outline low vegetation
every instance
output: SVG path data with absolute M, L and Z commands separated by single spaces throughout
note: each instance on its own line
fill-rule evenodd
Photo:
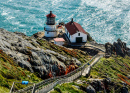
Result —
M 69 91 L 75 91 L 75 88 L 73 88 L 70 87 L 73 87 L 73 85 L 75 85 L 79 86 L 80 90 L 79 88 L 77 92 L 74 93 L 83 93 L 86 88 L 91 82 L 90 80 L 87 80 L 91 78 L 92 79 L 100 79 L 109 78 L 111 81 L 110 85 L 108 85 L 110 92 L 111 93 L 119 93 L 123 87 L 123 83 L 124 81 L 127 85 L 128 90 L 130 90 L 130 75 L 129 77 L 130 71 L 130 57 L 126 56 L 125 58 L 118 56 L 112 56 L 114 57 L 106 58 L 101 58 L 99 62 L 92 67 L 90 75 L 88 78 L 82 76 L 77 80 L 81 80 L 81 82 L 86 82 L 84 83 L 79 84 L 73 83 L 67 83 L 59 85 L 57 85 L 51 93 L 72 93 Z M 67 85 L 68 87 L 67 89 L 66 87 Z M 71 88 L 72 89 L 68 89 L 70 88 Z M 102 92 L 104 93 L 103 90 Z
M 75 57 L 76 58 L 83 63 L 87 62 L 90 58 L 90 57 L 86 52 L 76 49 L 68 49 L 64 47 L 59 46 L 52 43 L 47 42 L 47 41 L 42 39 L 38 39 L 37 42 L 37 44 L 38 42 L 41 47 L 42 48 L 51 50 L 63 55 L 69 57 Z
M 4 54 L 2 50 L 0 50 L 0 93 L 9 93 L 9 91 L 14 81 L 15 82 L 22 82 L 22 80 L 26 80 L 30 82 L 36 82 L 34 83 L 41 81 L 41 79 L 37 77 L 34 73 L 31 73 L 31 72 L 24 69 L 20 67 L 16 64 L 15 63 L 12 58 L 11 58 L 7 55 L 5 53 Z M 20 84 L 16 84 L 15 86 L 15 90 L 20 89 L 26 87 L 25 85 Z
M 126 80 L 126 79 L 129 80 L 129 79 L 125 77 L 129 76 L 130 72 L 130 57 L 126 56 L 125 58 L 119 56 L 117 57 L 112 57 L 105 59 L 107 58 L 102 58 L 92 69 L 90 74 L 92 78 L 96 78 L 98 77 L 103 78 L 107 77 L 111 78 L 115 83 L 115 81 L 119 82 L 123 80 L 123 79 Z
M 65 83 L 61 85 L 57 85 L 54 89 L 55 90 L 50 92 L 52 93 L 86 93 L 84 91 L 77 88 L 78 86 L 80 88 L 82 85 L 74 83 L 74 82 L 70 83 Z

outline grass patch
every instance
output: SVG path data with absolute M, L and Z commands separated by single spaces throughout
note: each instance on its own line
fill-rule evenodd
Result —
M 102 78 L 107 77 L 111 78 L 114 82 L 117 81 L 115 82 L 120 82 L 121 80 L 118 75 L 125 76 L 125 77 L 129 75 L 130 73 L 130 57 L 126 56 L 125 58 L 119 56 L 117 57 L 112 57 L 105 59 L 107 58 L 101 58 L 101 60 L 93 67 L 92 68 L 90 75 L 93 77 L 91 78 L 95 78 L 99 77 Z
M 20 67 L 16 64 L 15 63 L 12 58 L 11 58 L 0 50 L 0 93 L 5 93 L 9 91 L 14 81 L 15 82 L 22 82 L 22 80 L 26 80 L 30 82 L 34 82 L 35 83 L 41 81 L 41 79 L 37 77 L 33 72 L 32 74 L 29 70 L 28 72 L 27 70 Z M 17 84 L 16 84 L 15 88 L 16 90 L 19 89 L 26 87 L 25 85 Z
M 85 93 L 85 92 L 81 90 L 76 87 L 75 86 L 75 85 L 78 86 L 78 84 L 76 84 L 73 82 L 71 83 L 66 83 L 59 85 L 58 85 L 53 89 L 55 90 L 50 92 L 53 93 Z
M 48 41 L 40 39 L 37 39 L 37 43 L 39 44 L 41 48 L 48 49 L 56 52 L 62 55 L 66 56 L 70 58 L 75 57 L 76 58 L 83 63 L 86 63 L 89 59 L 90 61 L 90 57 L 86 52 L 76 49 L 71 49 L 71 50 L 64 47 L 62 47 L 52 43 L 49 43 Z

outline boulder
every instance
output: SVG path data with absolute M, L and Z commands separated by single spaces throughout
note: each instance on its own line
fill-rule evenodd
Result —
M 118 43 L 114 42 L 113 44 L 115 49 L 116 54 L 121 56 L 124 57 L 125 56 L 120 45 Z
M 47 74 L 48 72 L 45 66 L 43 65 L 39 66 L 34 66 L 32 67 L 34 71 L 34 72 L 38 72 L 38 76 L 42 78 L 44 78 Z
M 108 43 L 105 44 L 106 53 L 104 53 L 108 56 L 111 56 L 113 52 L 113 45 L 112 44 L 108 42 Z
M 44 36 L 44 32 L 38 32 L 32 35 L 34 36 L 31 37 L 39 38 L 43 38 Z
M 127 87 L 122 87 L 120 93 L 129 93 L 129 92 Z
M 96 93 L 95 89 L 90 85 L 86 88 L 86 92 L 89 93 Z

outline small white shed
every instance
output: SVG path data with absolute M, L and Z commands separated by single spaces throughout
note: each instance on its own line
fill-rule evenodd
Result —
M 65 40 L 62 38 L 54 38 L 54 44 L 60 45 L 64 45 L 65 44 Z

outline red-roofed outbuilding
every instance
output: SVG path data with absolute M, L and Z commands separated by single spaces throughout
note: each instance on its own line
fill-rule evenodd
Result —
M 65 42 L 66 41 L 62 38 L 54 38 L 54 44 L 61 45 L 63 45 Z

